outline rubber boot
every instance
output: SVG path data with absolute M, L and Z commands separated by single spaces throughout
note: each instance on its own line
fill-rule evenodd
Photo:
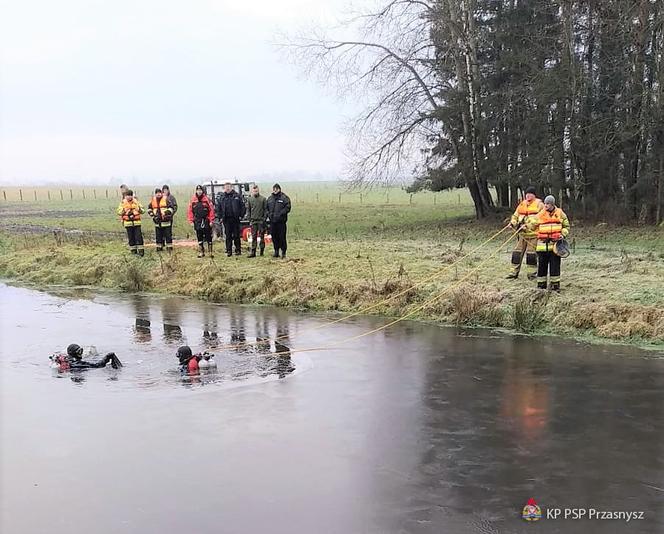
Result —
M 248 256 L 250 258 L 255 258 L 256 256 L 256 250 L 254 249 L 253 248 Z
M 547 290 L 547 283 L 545 282 L 538 282 L 537 287 L 539 289 Z
M 553 282 L 550 284 L 550 288 L 551 290 L 559 293 L 560 291 L 560 283 L 558 282 Z
M 144 249 L 139 249 L 138 251 L 138 255 L 141 257 L 143 257 L 145 252 Z
M 137 255 L 138 251 L 136 249 L 132 249 L 131 252 L 132 254 Z
M 263 245 L 260 249 L 260 256 L 264 256 L 264 247 Z
M 212 243 L 208 243 L 208 253 L 210 258 L 214 258 L 213 251 L 213 245 Z
M 199 247 L 199 251 L 197 257 L 199 258 L 203 258 L 205 255 L 204 245 L 200 243 Z

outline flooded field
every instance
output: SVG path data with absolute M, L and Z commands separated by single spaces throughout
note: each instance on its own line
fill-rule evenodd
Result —
M 662 532 L 664 528 L 664 361 L 661 356 L 623 347 L 592 346 L 553 338 L 539 339 L 405 322 L 334 350 L 297 352 L 367 331 L 389 320 L 362 317 L 321 328 L 330 319 L 276 309 L 221 306 L 182 298 L 66 290 L 45 293 L 0 284 L 0 531 L 4 533 L 260 533 L 375 533 Z M 125 367 L 59 374 L 50 368 L 48 356 L 73 342 L 118 354 Z M 570 508 L 644 512 L 643 520 L 541 519 L 536 526 L 521 519 L 522 507 L 533 497 L 543 509 Z M 174 352 L 185 342 L 194 349 L 215 352 L 218 368 L 193 378 L 180 376 Z

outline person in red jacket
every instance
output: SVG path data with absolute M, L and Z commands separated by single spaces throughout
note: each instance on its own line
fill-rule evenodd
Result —
M 205 256 L 205 242 L 207 242 L 207 246 L 210 257 L 213 257 L 212 230 L 212 222 L 214 221 L 215 213 L 214 206 L 207 196 L 205 189 L 202 185 L 197 185 L 188 207 L 188 221 L 193 224 L 195 229 L 199 246 L 199 250 L 198 257 L 201 258 Z

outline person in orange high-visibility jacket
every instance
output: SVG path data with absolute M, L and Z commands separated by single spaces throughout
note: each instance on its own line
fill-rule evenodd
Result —
M 537 287 L 541 289 L 547 289 L 547 275 L 550 290 L 560 292 L 561 257 L 554 252 L 554 244 L 569 235 L 570 224 L 567 215 L 555 205 L 555 198 L 549 194 L 544 200 L 544 209 L 538 213 L 530 225 L 531 230 L 536 231 L 537 237 L 536 249 L 538 258 Z
M 527 224 L 544 208 L 544 204 L 536 195 L 534 187 L 530 186 L 525 191 L 525 198 L 520 202 L 511 218 L 510 224 L 514 230 L 520 229 L 518 236 L 518 240 L 512 253 L 511 262 L 511 270 L 506 279 L 514 279 L 518 278 L 523 258 L 525 254 L 526 260 L 526 264 L 527 276 L 529 280 L 534 280 L 537 272 L 536 237 L 536 233 L 528 228 Z
M 159 252 L 166 248 L 169 253 L 173 251 L 172 236 L 173 211 L 167 197 L 163 195 L 162 189 L 157 188 L 148 208 L 148 214 L 153 220 L 155 227 L 156 250 Z
M 125 195 L 118 208 L 117 213 L 120 218 L 127 232 L 129 248 L 132 254 L 144 255 L 144 244 L 141 227 L 141 216 L 144 212 L 144 208 L 137 199 L 134 198 L 132 190 L 127 190 Z

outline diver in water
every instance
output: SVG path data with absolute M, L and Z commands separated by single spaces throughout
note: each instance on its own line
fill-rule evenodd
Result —
M 193 354 L 191 348 L 188 346 L 181 346 L 178 350 L 176 355 L 180 364 L 180 371 L 184 374 L 199 374 L 200 369 L 216 369 L 216 362 L 211 359 L 214 355 L 206 351 L 200 354 Z
M 67 355 L 59 354 L 50 357 L 53 363 L 54 368 L 56 368 L 60 371 L 66 371 L 68 370 L 75 371 L 106 367 L 110 363 L 113 369 L 117 369 L 123 366 L 121 362 L 113 352 L 108 353 L 100 360 L 95 362 L 83 360 L 83 348 L 77 344 L 70 344 L 67 348 Z

